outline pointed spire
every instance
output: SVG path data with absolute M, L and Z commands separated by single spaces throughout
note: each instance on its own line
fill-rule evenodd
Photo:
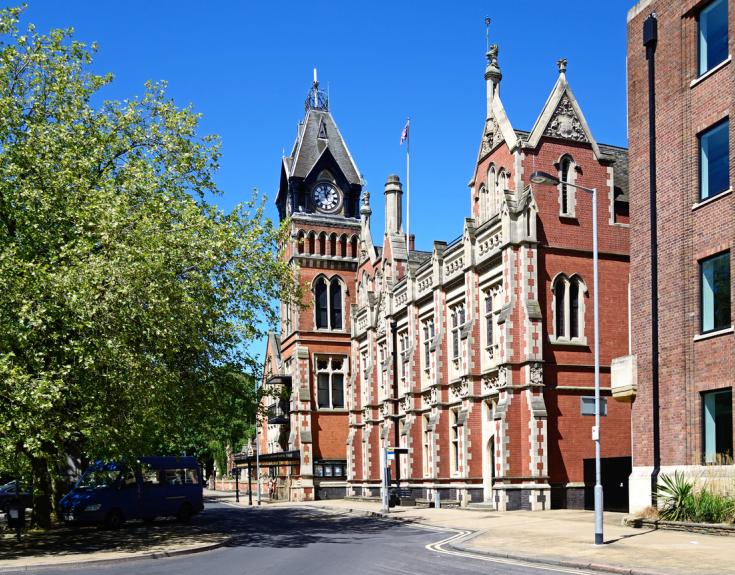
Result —
M 305 110 L 314 109 L 327 111 L 329 110 L 328 101 L 328 95 L 323 91 L 319 89 L 319 83 L 317 77 L 317 69 L 314 67 L 313 74 L 313 82 L 305 102 Z
M 499 82 L 502 78 L 502 74 L 499 67 L 498 60 L 498 53 L 499 49 L 497 44 L 489 44 L 489 27 L 491 20 L 490 18 L 485 18 L 486 30 L 486 43 L 487 47 L 486 58 L 488 62 L 485 72 L 486 87 L 487 93 L 487 118 L 491 118 L 491 103 L 498 91 Z

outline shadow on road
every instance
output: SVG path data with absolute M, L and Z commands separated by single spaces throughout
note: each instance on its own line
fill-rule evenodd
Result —
M 93 526 L 87 527 L 60 526 L 44 532 L 34 531 L 25 533 L 20 543 L 5 535 L 0 541 L 0 561 L 33 557 L 55 557 L 76 554 L 90 554 L 112 551 L 127 553 L 154 551 L 173 545 L 188 546 L 219 542 L 228 538 L 227 546 L 272 548 L 301 547 L 327 540 L 331 543 L 354 542 L 354 536 L 368 539 L 383 534 L 397 524 L 375 518 L 333 514 L 302 507 L 269 506 L 250 508 L 225 506 L 209 500 L 203 512 L 184 525 L 171 519 L 160 519 L 151 525 L 132 521 L 116 531 L 104 530 Z

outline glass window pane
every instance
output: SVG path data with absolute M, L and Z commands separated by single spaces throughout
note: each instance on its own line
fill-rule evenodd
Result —
M 570 338 L 575 338 L 579 336 L 579 286 L 577 281 L 573 280 L 570 286 Z
M 332 407 L 337 408 L 344 408 L 344 396 L 343 375 L 336 373 L 332 375 Z
M 331 309 L 331 329 L 342 329 L 342 294 L 340 282 L 337 280 L 333 280 L 330 287 Z
M 726 252 L 708 259 L 701 262 L 701 333 L 727 328 L 731 325 L 730 262 L 730 253 Z
M 724 121 L 700 135 L 700 198 L 705 199 L 729 189 L 729 121 Z
M 699 75 L 703 74 L 717 65 L 728 57 L 728 11 L 727 0 L 715 0 L 700 12 L 699 19 Z
M 556 337 L 559 338 L 565 337 L 565 285 L 562 277 L 558 281 L 555 290 L 556 333 Z
M 725 390 L 721 391 L 703 393 L 703 409 L 704 455 L 705 463 L 712 464 L 732 464 L 733 458 L 732 390 Z
M 316 318 L 317 328 L 327 328 L 328 326 L 327 288 L 325 280 L 319 280 L 316 285 L 315 289 L 316 311 Z
M 329 387 L 329 374 L 320 373 L 318 376 L 318 407 L 323 408 L 330 408 Z

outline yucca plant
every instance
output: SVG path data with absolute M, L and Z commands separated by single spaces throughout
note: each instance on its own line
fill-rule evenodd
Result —
M 659 513 L 661 519 L 669 521 L 686 521 L 691 519 L 691 513 L 693 506 L 693 483 L 677 471 L 673 476 L 667 475 L 661 475 L 659 484 L 657 487 L 657 495 L 659 500 L 663 500 L 663 505 L 660 506 Z

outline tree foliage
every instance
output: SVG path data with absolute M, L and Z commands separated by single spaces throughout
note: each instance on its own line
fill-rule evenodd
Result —
M 147 83 L 143 97 L 92 105 L 112 77 L 90 72 L 93 49 L 73 39 L 71 30 L 54 30 L 43 36 L 31 25 L 20 31 L 21 8 L 0 10 L 0 332 L 0 470 L 30 464 L 43 497 L 58 461 L 70 453 L 82 457 L 134 457 L 162 446 L 172 451 L 193 443 L 234 434 L 254 399 L 254 380 L 242 377 L 256 366 L 245 350 L 275 318 L 270 303 L 276 297 L 289 299 L 294 290 L 287 266 L 279 260 L 276 247 L 284 240 L 283 230 L 264 217 L 263 202 L 256 197 L 226 213 L 208 200 L 219 193 L 214 181 L 220 155 L 218 138 L 197 134 L 198 115 L 189 107 L 180 109 L 166 96 L 165 84 Z

